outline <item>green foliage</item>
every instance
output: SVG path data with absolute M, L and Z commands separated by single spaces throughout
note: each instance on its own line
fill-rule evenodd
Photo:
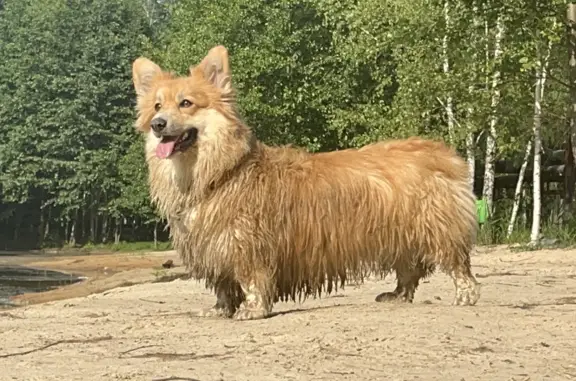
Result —
M 33 213 L 43 215 L 51 207 L 51 218 L 62 221 L 78 219 L 78 213 L 86 218 L 81 222 L 89 225 L 88 219 L 97 219 L 117 210 L 111 207 L 123 202 L 116 200 L 121 190 L 117 165 L 136 136 L 132 128 L 134 98 L 129 96 L 131 89 L 131 62 L 139 55 L 148 32 L 148 22 L 138 1 L 111 0 L 106 2 L 71 0 L 20 1 L 7 1 L 0 19 L 0 57 L 0 69 L 4 75 L 0 79 L 0 122 L 3 126 L 0 138 L 0 179 L 3 203 L 27 204 Z
M 315 150 L 333 149 L 351 144 L 358 132 L 365 131 L 369 114 L 359 119 L 350 117 L 347 113 L 356 110 L 371 112 L 365 103 L 382 100 L 386 86 L 370 69 L 368 65 L 337 54 L 333 28 L 316 2 L 288 0 L 262 2 L 250 0 L 233 0 L 208 2 L 192 0 L 181 0 L 172 10 L 171 21 L 162 37 L 156 56 L 161 64 L 180 73 L 185 73 L 189 66 L 199 62 L 213 45 L 222 44 L 229 48 L 234 74 L 234 82 L 239 92 L 240 111 L 262 140 L 271 143 L 294 143 Z
M 144 158 L 144 146 L 142 136 L 138 136 L 133 141 L 125 155 L 119 160 L 117 165 L 118 177 L 116 180 L 119 185 L 119 197 L 113 200 L 111 204 L 111 209 L 114 216 L 138 216 L 144 219 L 145 223 L 157 222 L 158 218 L 155 213 L 150 203 L 148 195 L 148 176 L 147 167 Z

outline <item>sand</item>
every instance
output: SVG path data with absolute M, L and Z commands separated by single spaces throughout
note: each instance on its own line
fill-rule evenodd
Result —
M 196 281 L 179 279 L 161 283 L 155 269 L 166 257 L 152 255 L 154 267 L 117 272 L 112 277 L 141 284 L 107 289 L 99 293 L 76 297 L 50 301 L 0 312 L 0 380 L 198 380 L 202 381 L 285 380 L 524 380 L 576 380 L 576 250 L 551 250 L 516 252 L 500 248 L 479 248 L 473 259 L 473 271 L 483 286 L 481 299 L 475 307 L 454 307 L 450 305 L 454 291 L 450 278 L 439 272 L 418 288 L 414 304 L 379 304 L 372 301 L 379 292 L 393 289 L 394 275 L 383 281 L 374 279 L 358 286 L 351 285 L 328 298 L 306 300 L 303 304 L 281 303 L 275 306 L 276 315 L 266 320 L 240 322 L 223 319 L 194 317 L 195 312 L 214 303 L 215 298 Z

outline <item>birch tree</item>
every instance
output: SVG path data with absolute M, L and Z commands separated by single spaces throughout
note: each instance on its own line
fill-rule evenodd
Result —
M 533 187 L 532 203 L 533 217 L 530 240 L 531 244 L 537 244 L 539 239 L 542 215 L 541 168 L 542 142 L 545 138 L 548 144 L 555 144 L 550 138 L 555 140 L 553 128 L 543 134 L 543 107 L 546 84 L 552 53 L 561 41 L 561 31 L 555 10 L 561 10 L 551 3 L 543 2 L 536 2 L 519 9 L 515 16 L 521 32 L 517 32 L 517 38 L 515 50 L 516 55 L 519 59 L 521 73 L 529 74 L 525 86 L 531 85 L 533 92 L 533 107 L 531 137 L 526 144 L 524 151 L 524 155 L 516 186 L 512 211 L 507 230 L 507 237 L 511 237 L 520 208 L 521 200 L 526 196 L 523 186 L 533 146 L 533 173 L 532 177 Z M 554 82 L 551 83 L 548 91 L 550 100 L 546 102 L 549 107 L 558 93 L 554 94 Z M 555 125 L 550 120 L 555 111 L 550 109 L 546 116 L 548 125 Z M 560 58 L 557 52 L 553 59 L 557 64 Z M 562 138 L 562 132 L 556 138 Z M 527 19 L 534 20 L 527 23 Z M 518 79 L 523 80 L 521 75 Z
M 468 87 L 468 94 L 469 100 L 467 110 L 466 137 L 465 141 L 466 159 L 468 167 L 469 181 L 470 187 L 474 190 L 475 180 L 475 165 L 476 147 L 474 134 L 475 132 L 474 120 L 475 110 L 473 101 L 475 98 L 475 88 L 478 77 L 478 66 L 477 62 L 478 56 L 478 36 L 474 35 L 478 30 L 481 25 L 478 12 L 478 6 L 476 1 L 472 1 L 473 27 L 473 46 L 474 52 L 472 56 L 470 83 Z
M 522 164 L 520 169 L 518 178 L 515 190 L 513 207 L 509 223 L 507 229 L 507 238 L 511 238 L 510 237 L 514 229 L 514 227 L 520 207 L 522 196 L 522 192 L 524 179 L 526 170 L 528 166 L 531 150 L 532 152 L 532 139 L 530 139 L 526 146 L 525 152 Z
M 444 0 L 443 11 L 445 26 L 445 32 L 444 36 L 442 40 L 443 62 L 443 71 L 447 78 L 450 74 L 450 62 L 448 52 L 449 47 L 448 45 L 450 29 L 450 0 Z M 450 144 L 454 145 L 454 121 L 453 100 L 449 90 L 446 99 L 446 109 L 447 119 L 448 133 Z
M 537 244 L 539 240 L 541 221 L 541 151 L 542 147 L 541 132 L 542 122 L 541 118 L 542 114 L 542 109 L 541 105 L 544 97 L 544 87 L 546 80 L 549 59 L 552 46 L 550 42 L 545 53 L 539 55 L 537 63 L 536 77 L 534 95 L 534 114 L 533 127 L 534 151 L 533 174 L 533 218 L 530 239 L 530 244 Z
M 502 53 L 502 47 L 501 45 L 504 34 L 504 27 L 502 15 L 498 15 L 496 22 L 496 31 L 494 45 L 494 52 L 493 56 L 494 66 L 494 71 L 492 77 L 492 83 L 491 88 L 492 92 L 491 105 L 491 110 L 488 133 L 486 139 L 486 145 L 485 166 L 483 190 L 482 195 L 487 204 L 489 215 L 493 214 L 493 203 L 495 172 L 495 160 L 497 145 L 497 121 L 498 123 L 497 109 L 500 99 L 500 86 L 501 69 L 499 64 Z

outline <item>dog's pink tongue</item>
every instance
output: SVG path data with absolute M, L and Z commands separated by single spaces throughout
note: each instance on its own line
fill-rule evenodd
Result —
M 169 157 L 172 153 L 174 149 L 175 143 L 175 141 L 169 141 L 165 142 L 161 142 L 157 145 L 156 152 L 156 156 L 161 159 L 163 159 Z

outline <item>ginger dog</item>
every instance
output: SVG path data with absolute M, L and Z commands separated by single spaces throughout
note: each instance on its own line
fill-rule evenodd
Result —
M 395 301 L 412 302 L 420 280 L 439 269 L 452 276 L 455 287 L 454 305 L 474 305 L 480 297 L 480 286 L 471 273 L 470 254 L 476 239 L 477 226 L 475 196 L 467 183 L 467 163 L 443 143 L 416 138 L 374 143 L 361 148 L 313 154 L 297 148 L 268 146 L 259 141 L 240 117 L 236 107 L 227 50 L 218 45 L 197 65 L 191 67 L 188 77 L 166 72 L 145 57 L 133 62 L 133 77 L 137 98 L 137 129 L 145 135 L 151 198 L 170 225 L 173 243 L 194 278 L 205 280 L 207 286 L 217 294 L 217 304 L 200 312 L 200 316 L 226 316 L 240 320 L 265 318 L 270 315 L 275 301 L 294 300 L 329 293 L 349 280 L 362 281 L 366 275 L 396 272 L 397 286 L 393 292 L 385 292 L 375 297 L 378 302 Z

